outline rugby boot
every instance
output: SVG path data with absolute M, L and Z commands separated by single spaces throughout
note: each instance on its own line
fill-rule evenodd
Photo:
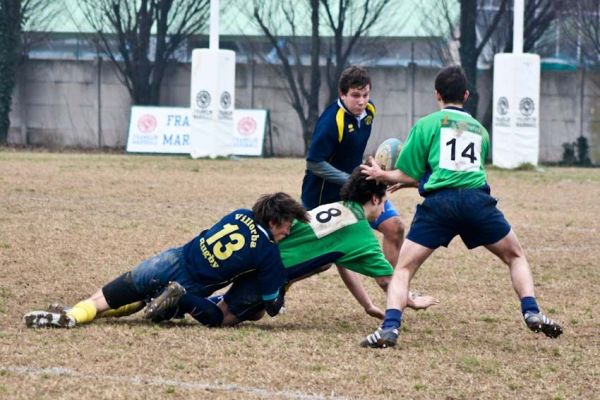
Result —
M 146 319 L 153 320 L 165 311 L 176 307 L 180 299 L 186 292 L 185 288 L 176 281 L 171 281 L 162 293 L 157 297 L 151 300 L 144 311 L 144 318 Z
M 399 334 L 398 328 L 394 328 L 382 329 L 380 326 L 375 332 L 369 335 L 361 341 L 360 345 L 361 347 L 378 348 L 383 348 L 392 347 L 396 345 Z
M 27 327 L 32 328 L 54 327 L 61 328 L 73 328 L 76 324 L 75 320 L 64 312 L 33 311 L 23 315 L 23 320 Z
M 553 338 L 557 338 L 563 333 L 563 329 L 561 325 L 555 321 L 552 320 L 542 313 L 538 313 L 526 312 L 524 316 L 525 322 L 529 329 L 537 333 L 542 332 L 548 337 Z

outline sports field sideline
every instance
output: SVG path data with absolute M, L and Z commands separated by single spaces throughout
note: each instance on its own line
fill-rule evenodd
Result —
M 492 192 L 515 229 L 531 263 L 541 307 L 553 318 L 564 322 L 565 334 L 555 341 L 528 331 L 522 321 L 518 301 L 512 290 L 504 265 L 485 250 L 467 251 L 459 239 L 435 254 L 418 272 L 412 287 L 440 298 L 442 304 L 425 312 L 407 311 L 398 347 L 382 350 L 360 348 L 357 343 L 377 326 L 377 321 L 366 315 L 347 291 L 334 269 L 293 286 L 286 299 L 286 314 L 228 329 L 207 329 L 190 320 L 155 325 L 136 316 L 100 322 L 70 330 L 27 330 L 21 320 L 23 313 L 58 300 L 70 304 L 92 293 L 95 289 L 159 251 L 185 242 L 232 209 L 250 206 L 260 194 L 282 190 L 299 198 L 304 159 L 193 160 L 186 157 L 32 152 L 0 149 L 0 399 L 263 399 L 403 399 L 595 399 L 600 394 L 600 295 L 600 170 L 546 167 L 536 171 L 487 170 Z M 420 199 L 414 189 L 403 189 L 390 197 L 408 224 Z M 368 290 L 383 308 L 385 296 L 370 280 Z

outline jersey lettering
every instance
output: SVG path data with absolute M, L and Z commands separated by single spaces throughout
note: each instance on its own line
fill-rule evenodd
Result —
M 323 223 L 330 222 L 331 218 L 336 217 L 341 215 L 341 211 L 339 209 L 335 208 L 329 208 L 328 210 L 324 211 L 322 211 L 316 214 L 316 218 L 318 222 Z
M 463 131 L 459 130 L 454 127 L 442 127 L 440 137 L 440 154 L 439 167 L 447 170 L 456 171 L 476 171 L 480 170 L 481 164 L 480 156 L 482 139 L 480 135 L 467 131 Z
M 220 260 L 225 260 L 231 256 L 236 251 L 242 249 L 245 244 L 245 239 L 243 235 L 235 232 L 239 230 L 239 225 L 230 224 L 228 223 L 223 225 L 222 229 L 209 237 L 205 242 L 209 245 L 214 245 L 212 250 L 215 257 Z M 220 240 L 227 236 L 228 241 L 224 242 Z
M 353 212 L 342 204 L 340 202 L 335 204 L 326 204 L 309 211 L 310 217 L 310 225 L 317 238 L 321 238 L 330 234 L 346 226 L 356 223 L 357 219 Z

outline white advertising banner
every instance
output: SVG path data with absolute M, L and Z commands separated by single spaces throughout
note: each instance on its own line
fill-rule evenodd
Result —
M 513 54 L 504 53 L 494 55 L 493 105 L 493 135 L 492 156 L 494 165 L 503 168 L 514 168 L 526 162 L 537 166 L 539 155 L 539 121 L 540 77 L 540 57 L 535 54 Z
M 233 114 L 235 101 L 235 52 L 228 50 L 194 49 L 192 53 L 191 82 L 191 156 L 195 158 L 200 157 L 207 157 L 226 156 L 231 154 L 234 126 Z
M 234 113 L 234 122 L 235 128 L 234 132 L 232 154 L 239 155 L 258 156 L 262 156 L 265 131 L 266 130 L 267 110 L 236 109 Z
M 133 106 L 131 109 L 129 132 L 126 150 L 130 152 L 188 154 L 190 153 L 190 108 L 155 107 L 142 106 Z
M 192 132 L 191 127 L 191 109 L 179 107 L 158 107 L 132 106 L 129 133 L 126 150 L 130 152 L 145 153 L 157 153 L 190 154 L 192 150 L 191 143 Z M 235 155 L 262 156 L 267 114 L 267 110 L 238 109 L 233 112 L 233 122 L 234 130 L 231 141 L 225 153 Z M 211 139 L 202 135 L 198 140 L 197 145 L 209 147 L 211 143 L 205 143 L 201 141 Z

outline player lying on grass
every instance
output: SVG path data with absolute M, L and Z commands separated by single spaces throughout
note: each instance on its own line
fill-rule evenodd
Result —
M 310 211 L 310 223 L 298 220 L 293 223 L 289 235 L 278 244 L 289 284 L 323 271 L 332 263 L 341 268 L 349 270 L 349 274 L 340 274 L 346 285 L 368 314 L 383 319 L 383 312 L 373 304 L 360 279 L 359 274 L 375 278 L 380 287 L 386 290 L 394 270 L 385 257 L 369 223 L 377 219 L 383 211 L 386 198 L 386 186 L 373 180 L 367 180 L 357 167 L 341 191 L 341 201 L 320 206 Z M 190 308 L 189 294 L 183 295 L 179 301 L 182 291 L 176 289 L 176 284 L 171 285 L 154 303 L 153 316 L 155 320 L 168 319 L 173 316 L 182 317 L 186 312 L 207 326 L 230 326 L 246 320 L 258 320 L 265 314 L 265 308 L 261 298 L 258 274 L 250 274 L 235 281 L 230 289 L 224 295 L 208 299 L 196 299 L 196 308 Z M 430 296 L 411 296 L 407 305 L 416 309 L 424 309 L 439 302 Z
M 23 320 L 28 327 L 42 327 L 51 326 L 68 328 L 94 320 L 97 315 L 108 316 L 117 316 L 134 312 L 142 308 L 147 300 L 164 289 L 170 281 L 179 281 L 179 288 L 190 294 L 191 299 L 198 297 L 203 298 L 228 285 L 239 275 L 255 271 L 262 305 L 272 317 L 278 313 L 283 303 L 283 285 L 286 279 L 284 270 L 276 243 L 288 235 L 293 220 L 308 222 L 308 215 L 303 206 L 286 194 L 281 192 L 260 197 L 251 210 L 239 209 L 228 214 L 212 227 L 203 231 L 186 245 L 167 250 L 142 262 L 135 268 L 110 282 L 87 299 L 76 304 L 66 311 L 33 311 L 24 315 Z M 186 306 L 185 297 L 180 301 Z
M 563 331 L 561 326 L 540 312 L 535 298 L 533 280 L 529 265 L 516 235 L 502 213 L 496 206 L 497 200 L 491 196 L 484 169 L 489 147 L 489 135 L 481 124 L 464 111 L 463 106 L 469 95 L 466 78 L 461 68 L 455 65 L 441 70 L 435 81 L 435 96 L 441 110 L 419 120 L 410 132 L 397 161 L 395 170 L 385 172 L 375 163 L 361 165 L 362 170 L 370 178 L 391 184 L 418 185 L 420 193 L 425 200 L 418 206 L 408 234 L 401 248 L 398 262 L 387 292 L 387 308 L 383 324 L 360 344 L 365 347 L 388 347 L 396 344 L 402 319 L 402 313 L 408 303 L 410 281 L 420 266 L 439 246 L 446 246 L 458 234 L 469 249 L 484 246 L 508 265 L 512 284 L 520 300 L 522 313 L 526 324 L 531 330 L 553 338 L 560 336 Z

